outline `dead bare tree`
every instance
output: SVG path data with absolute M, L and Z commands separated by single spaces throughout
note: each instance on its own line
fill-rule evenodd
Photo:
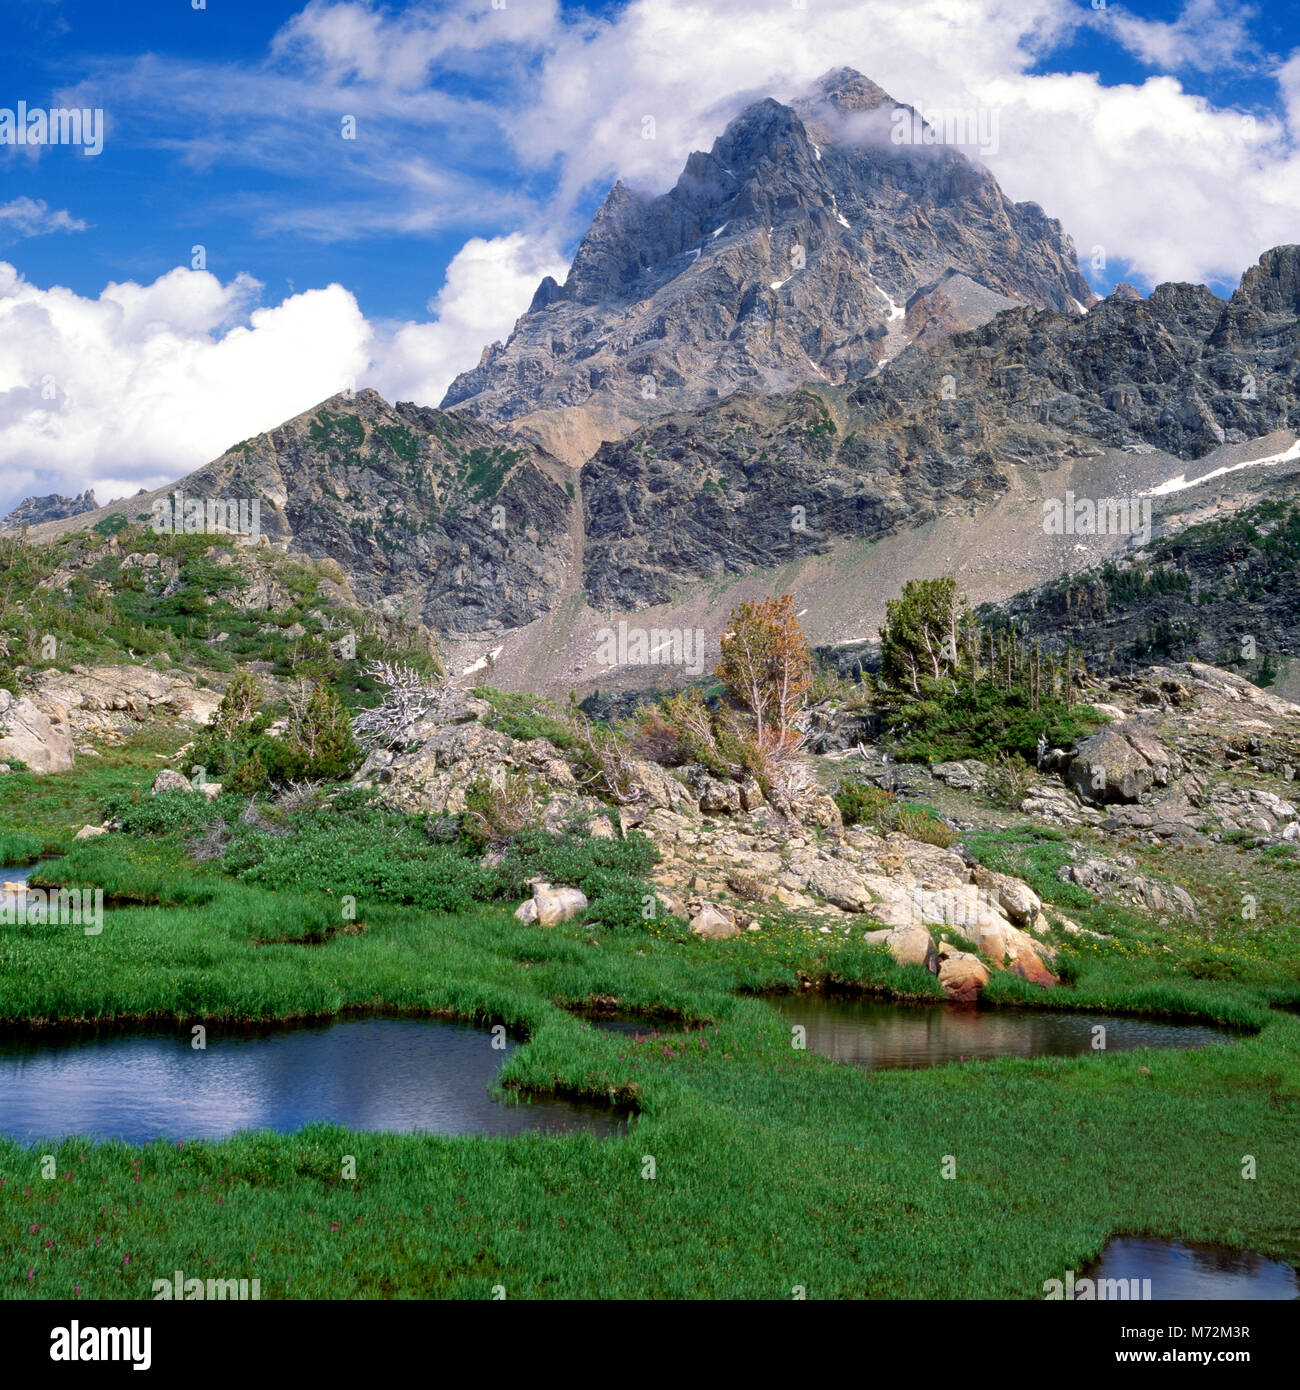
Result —
M 354 737 L 365 746 L 393 749 L 410 745 L 416 726 L 435 708 L 443 693 L 440 686 L 408 664 L 389 661 L 373 661 L 366 666 L 366 674 L 388 689 L 382 704 L 358 714 L 352 725 Z

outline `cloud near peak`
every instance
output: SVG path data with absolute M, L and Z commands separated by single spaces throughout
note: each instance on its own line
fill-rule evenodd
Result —
M 544 274 L 564 275 L 566 262 L 554 251 L 517 233 L 492 240 L 473 238 L 450 263 L 444 285 L 428 307 L 438 317 L 430 323 L 376 324 L 367 320 L 352 293 L 338 284 L 293 295 L 272 307 L 260 304 L 260 283 L 244 274 L 224 284 L 209 272 L 175 268 L 149 284 L 112 283 L 95 299 L 28 283 L 10 263 L 0 265 L 0 515 L 25 496 L 93 489 L 102 500 L 161 485 L 198 468 L 243 438 L 270 429 L 342 389 L 372 386 L 388 398 L 436 404 L 454 375 L 475 361 L 483 345 L 507 334 Z

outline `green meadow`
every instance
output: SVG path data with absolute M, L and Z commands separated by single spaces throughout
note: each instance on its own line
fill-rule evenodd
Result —
M 149 1021 L 176 1029 L 385 1011 L 505 1024 L 521 1043 L 499 1078 L 504 1104 L 552 1090 L 634 1107 L 635 1119 L 612 1137 L 531 1135 L 507 1139 L 359 1133 L 319 1124 L 293 1134 L 246 1133 L 218 1142 L 0 1144 L 0 1289 L 6 1297 L 150 1298 L 154 1279 L 206 1274 L 261 1280 L 262 1297 L 649 1298 L 1038 1298 L 1048 1280 L 1079 1270 L 1117 1233 L 1242 1245 L 1292 1262 L 1300 1257 L 1300 1016 L 1276 1005 L 1294 1002 L 1297 956 L 1288 931 L 1226 940 L 1211 971 L 1158 949 L 1156 928 L 1134 915 L 1110 922 L 1111 937 L 1067 952 L 1061 987 L 1047 995 L 1000 975 L 987 995 L 992 1006 L 1138 1010 L 1223 1023 L 1239 1034 L 1229 1047 L 957 1064 L 916 1072 L 869 1072 L 794 1049 L 789 1027 L 760 995 L 813 982 L 940 1004 L 934 978 L 850 937 L 776 926 L 723 943 L 700 943 L 669 918 L 645 921 L 633 910 L 653 858 L 646 842 L 525 839 L 498 866 L 352 793 L 290 813 L 190 795 L 146 796 L 161 752 L 155 735 L 59 776 L 0 779 L 0 862 L 11 865 L 51 856 L 34 881 L 103 888 L 108 906 L 101 935 L 66 926 L 7 924 L 0 932 L 0 1021 L 14 1029 L 72 1021 Z M 559 869 L 584 884 L 593 905 L 585 920 L 546 930 L 511 917 L 529 873 Z M 643 1040 L 596 1031 L 574 1009 L 604 1001 L 681 1027 Z M 1050 868 L 1051 844 L 994 836 L 976 851 L 991 862 L 1016 854 Z M 74 830 L 112 810 L 125 830 L 72 844 Z M 1295 877 L 1277 864 L 1259 867 L 1282 905 Z

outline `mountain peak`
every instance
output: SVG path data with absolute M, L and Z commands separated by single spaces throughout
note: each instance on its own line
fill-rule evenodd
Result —
M 920 330 L 907 320 L 902 305 L 953 270 L 967 280 L 919 316 L 927 346 L 960 327 L 978 326 L 999 309 L 1018 304 L 1072 312 L 1095 301 L 1063 228 L 1035 205 L 1010 203 L 990 173 L 955 146 L 918 150 L 889 139 L 889 112 L 898 105 L 881 87 L 851 68 L 826 72 L 806 94 L 787 104 L 769 96 L 745 106 L 705 152 L 691 153 L 674 188 L 654 198 L 615 182 L 582 238 L 565 283 L 543 282 L 506 344 L 455 380 L 441 403 L 495 423 L 528 421 L 548 447 L 572 464 L 586 457 L 577 444 L 619 437 L 643 421 L 740 391 L 780 394 L 807 382 L 838 383 L 868 377 L 901 353 Z
M 885 105 L 896 105 L 894 98 L 877 84 L 858 71 L 848 67 L 837 67 L 823 74 L 813 84 L 810 95 L 820 97 L 840 111 L 848 112 L 871 111 Z
M 24 526 L 35 526 L 46 522 L 74 517 L 99 508 L 93 489 L 80 494 L 69 497 L 58 494 L 28 497 L 0 521 L 0 530 L 20 529 Z

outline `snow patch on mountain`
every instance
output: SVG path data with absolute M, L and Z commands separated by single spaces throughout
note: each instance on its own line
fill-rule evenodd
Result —
M 1169 495 L 1245 469 L 1295 461 L 1300 461 L 1300 438 L 1284 451 L 1216 468 L 1203 475 L 1189 480 L 1184 472 L 1140 495 L 1155 497 Z

